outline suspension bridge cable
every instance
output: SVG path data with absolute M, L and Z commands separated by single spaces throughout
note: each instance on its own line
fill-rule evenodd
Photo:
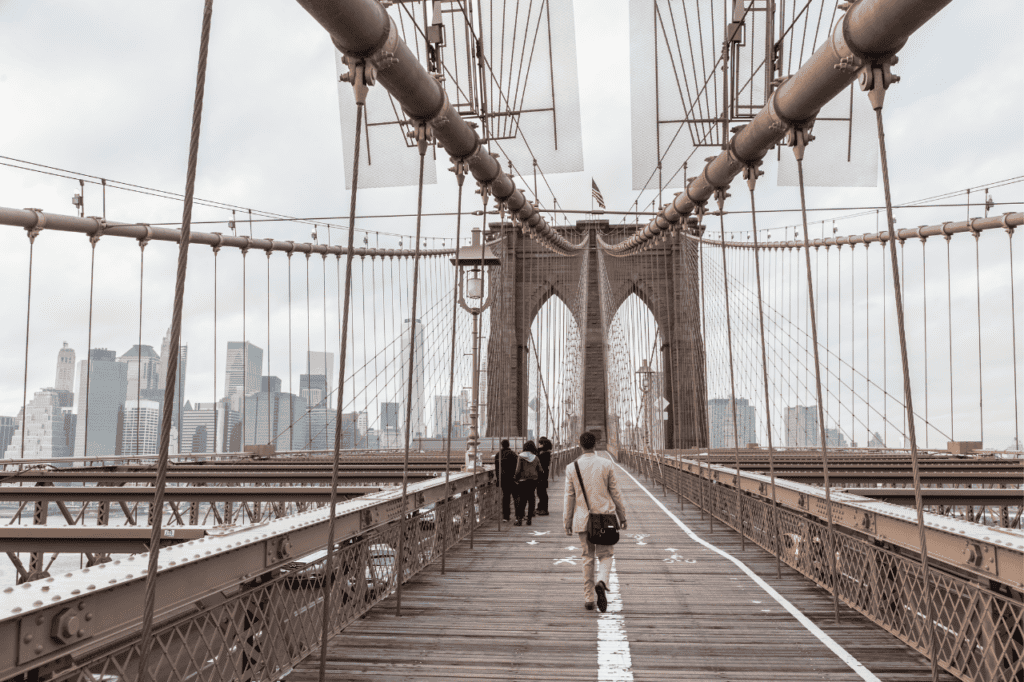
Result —
M 412 405 L 416 356 L 417 307 L 420 257 L 420 240 L 422 217 L 417 216 L 411 297 L 409 338 L 410 342 L 404 452 L 402 487 L 398 545 L 396 556 L 397 585 L 396 590 L 396 616 L 401 616 L 402 587 L 405 573 L 404 566 L 407 502 L 409 453 L 410 445 Z M 425 123 L 418 123 L 417 128 L 419 154 L 420 156 L 417 207 L 417 214 L 422 210 L 425 153 L 428 146 L 427 137 L 429 133 Z M 475 511 L 471 522 L 475 525 Z
M 823 471 L 823 483 L 826 500 L 826 510 L 828 533 L 826 551 L 828 555 L 832 586 L 835 623 L 839 623 L 839 578 L 836 568 L 835 546 L 836 546 L 832 513 L 832 506 L 827 453 L 827 441 L 821 385 L 816 316 L 813 309 L 813 284 L 811 270 L 809 243 L 810 244 L 806 215 L 803 211 L 804 250 L 808 287 L 808 296 L 811 309 L 810 317 L 815 367 L 815 375 L 817 391 L 817 400 Z M 803 171 L 803 153 L 806 142 L 806 129 L 794 128 L 792 132 L 797 166 L 801 201 L 801 206 L 806 205 Z
M 762 367 L 764 382 L 766 421 L 766 433 L 769 461 L 769 473 L 771 481 L 772 495 L 772 512 L 775 535 L 775 547 L 777 578 L 781 579 L 781 564 L 782 542 L 776 495 L 776 482 L 774 464 L 774 450 L 771 423 L 767 361 L 765 346 L 764 319 L 761 285 L 761 275 L 756 220 L 756 207 L 754 193 L 755 184 L 759 173 L 758 165 L 748 166 L 744 173 L 747 180 L 751 202 L 752 229 L 754 248 L 755 277 L 757 284 L 759 325 Z
M 145 586 L 144 603 L 141 626 L 139 660 L 137 677 L 140 682 L 149 680 L 148 659 L 153 644 L 152 637 L 164 497 L 169 459 L 169 442 L 174 392 L 177 378 L 184 293 L 191 228 L 191 218 L 197 163 L 202 111 L 212 12 L 213 0 L 205 0 L 202 25 L 197 79 L 190 139 L 185 195 L 169 345 L 170 357 L 166 364 L 165 392 L 153 506 L 156 511 L 153 519 L 149 547 L 150 551 Z
M 887 209 L 886 213 L 890 243 L 890 255 L 900 346 L 909 441 L 910 447 L 922 573 L 922 586 L 925 599 L 930 645 L 930 662 L 933 682 L 938 682 L 939 651 L 931 589 L 929 557 L 924 521 L 921 481 L 912 398 L 903 304 L 903 292 L 900 285 L 900 272 L 898 267 L 895 246 L 895 223 L 891 207 L 891 194 L 882 110 L 885 92 L 890 83 L 885 71 L 879 66 L 873 66 L 871 72 L 869 96 L 876 115 L 876 124 L 884 191 Z

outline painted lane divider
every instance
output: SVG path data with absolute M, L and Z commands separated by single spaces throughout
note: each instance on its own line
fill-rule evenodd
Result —
M 608 602 L 607 612 L 598 614 L 598 646 L 599 682 L 632 682 L 634 678 L 631 669 L 632 663 L 630 649 L 623 616 L 621 612 L 623 606 L 616 569 L 615 559 L 613 558 L 609 581 L 609 589 L 606 593 Z

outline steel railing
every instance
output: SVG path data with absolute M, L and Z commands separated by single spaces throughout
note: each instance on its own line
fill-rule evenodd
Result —
M 782 495 L 773 511 L 767 477 L 743 473 L 738 491 L 735 470 L 720 466 L 702 467 L 700 462 L 622 449 L 617 458 L 737 531 L 741 528 L 748 538 L 827 591 L 837 590 L 840 600 L 930 659 L 931 655 L 925 605 L 931 599 L 938 632 L 938 659 L 940 666 L 959 679 L 974 682 L 1018 682 L 1024 678 L 1024 594 L 1018 578 L 984 577 L 985 569 L 1005 568 L 990 565 L 1003 558 L 1008 573 L 1020 573 L 1023 534 L 975 525 L 979 536 L 971 539 L 959 562 L 932 556 L 931 590 L 922 595 L 920 556 L 895 542 L 879 541 L 875 535 L 879 516 L 852 517 L 842 505 L 833 514 L 837 530 L 834 540 L 836 575 L 831 575 L 826 554 L 828 525 L 812 501 L 817 497 L 804 490 L 805 510 L 787 507 Z M 777 479 L 778 493 L 812 487 Z M 891 508 L 894 517 L 900 508 L 860 498 L 877 510 Z M 856 529 L 867 517 L 869 527 Z M 740 520 L 739 494 L 744 495 Z

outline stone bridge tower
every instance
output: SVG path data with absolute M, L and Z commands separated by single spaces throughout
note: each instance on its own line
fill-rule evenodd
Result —
M 608 435 L 607 415 L 610 397 L 606 387 L 607 331 L 612 321 L 602 315 L 599 259 L 603 259 L 610 297 L 608 311 L 616 311 L 633 292 L 649 307 L 661 332 L 665 396 L 669 403 L 665 435 L 667 448 L 706 447 L 708 440 L 704 348 L 701 332 L 698 250 L 695 243 L 677 234 L 639 255 L 615 258 L 600 252 L 599 239 L 612 245 L 632 234 L 632 226 L 611 226 L 604 220 L 577 222 L 576 240 L 588 235 L 588 247 L 577 256 L 565 257 L 553 254 L 510 224 L 491 223 L 487 241 L 502 239 L 493 247 L 503 264 L 491 277 L 496 292 L 487 347 L 487 434 L 494 436 L 526 436 L 530 361 L 528 350 L 530 329 L 537 312 L 553 296 L 560 297 L 575 318 L 581 332 L 582 372 L 584 403 L 581 428 L 598 432 L 601 443 Z

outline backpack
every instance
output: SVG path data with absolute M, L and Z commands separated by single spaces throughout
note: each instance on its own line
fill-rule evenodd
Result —
M 540 475 L 541 465 L 539 459 L 535 456 L 532 462 L 530 462 L 520 456 L 517 467 L 519 471 L 516 482 L 527 480 L 538 480 Z

